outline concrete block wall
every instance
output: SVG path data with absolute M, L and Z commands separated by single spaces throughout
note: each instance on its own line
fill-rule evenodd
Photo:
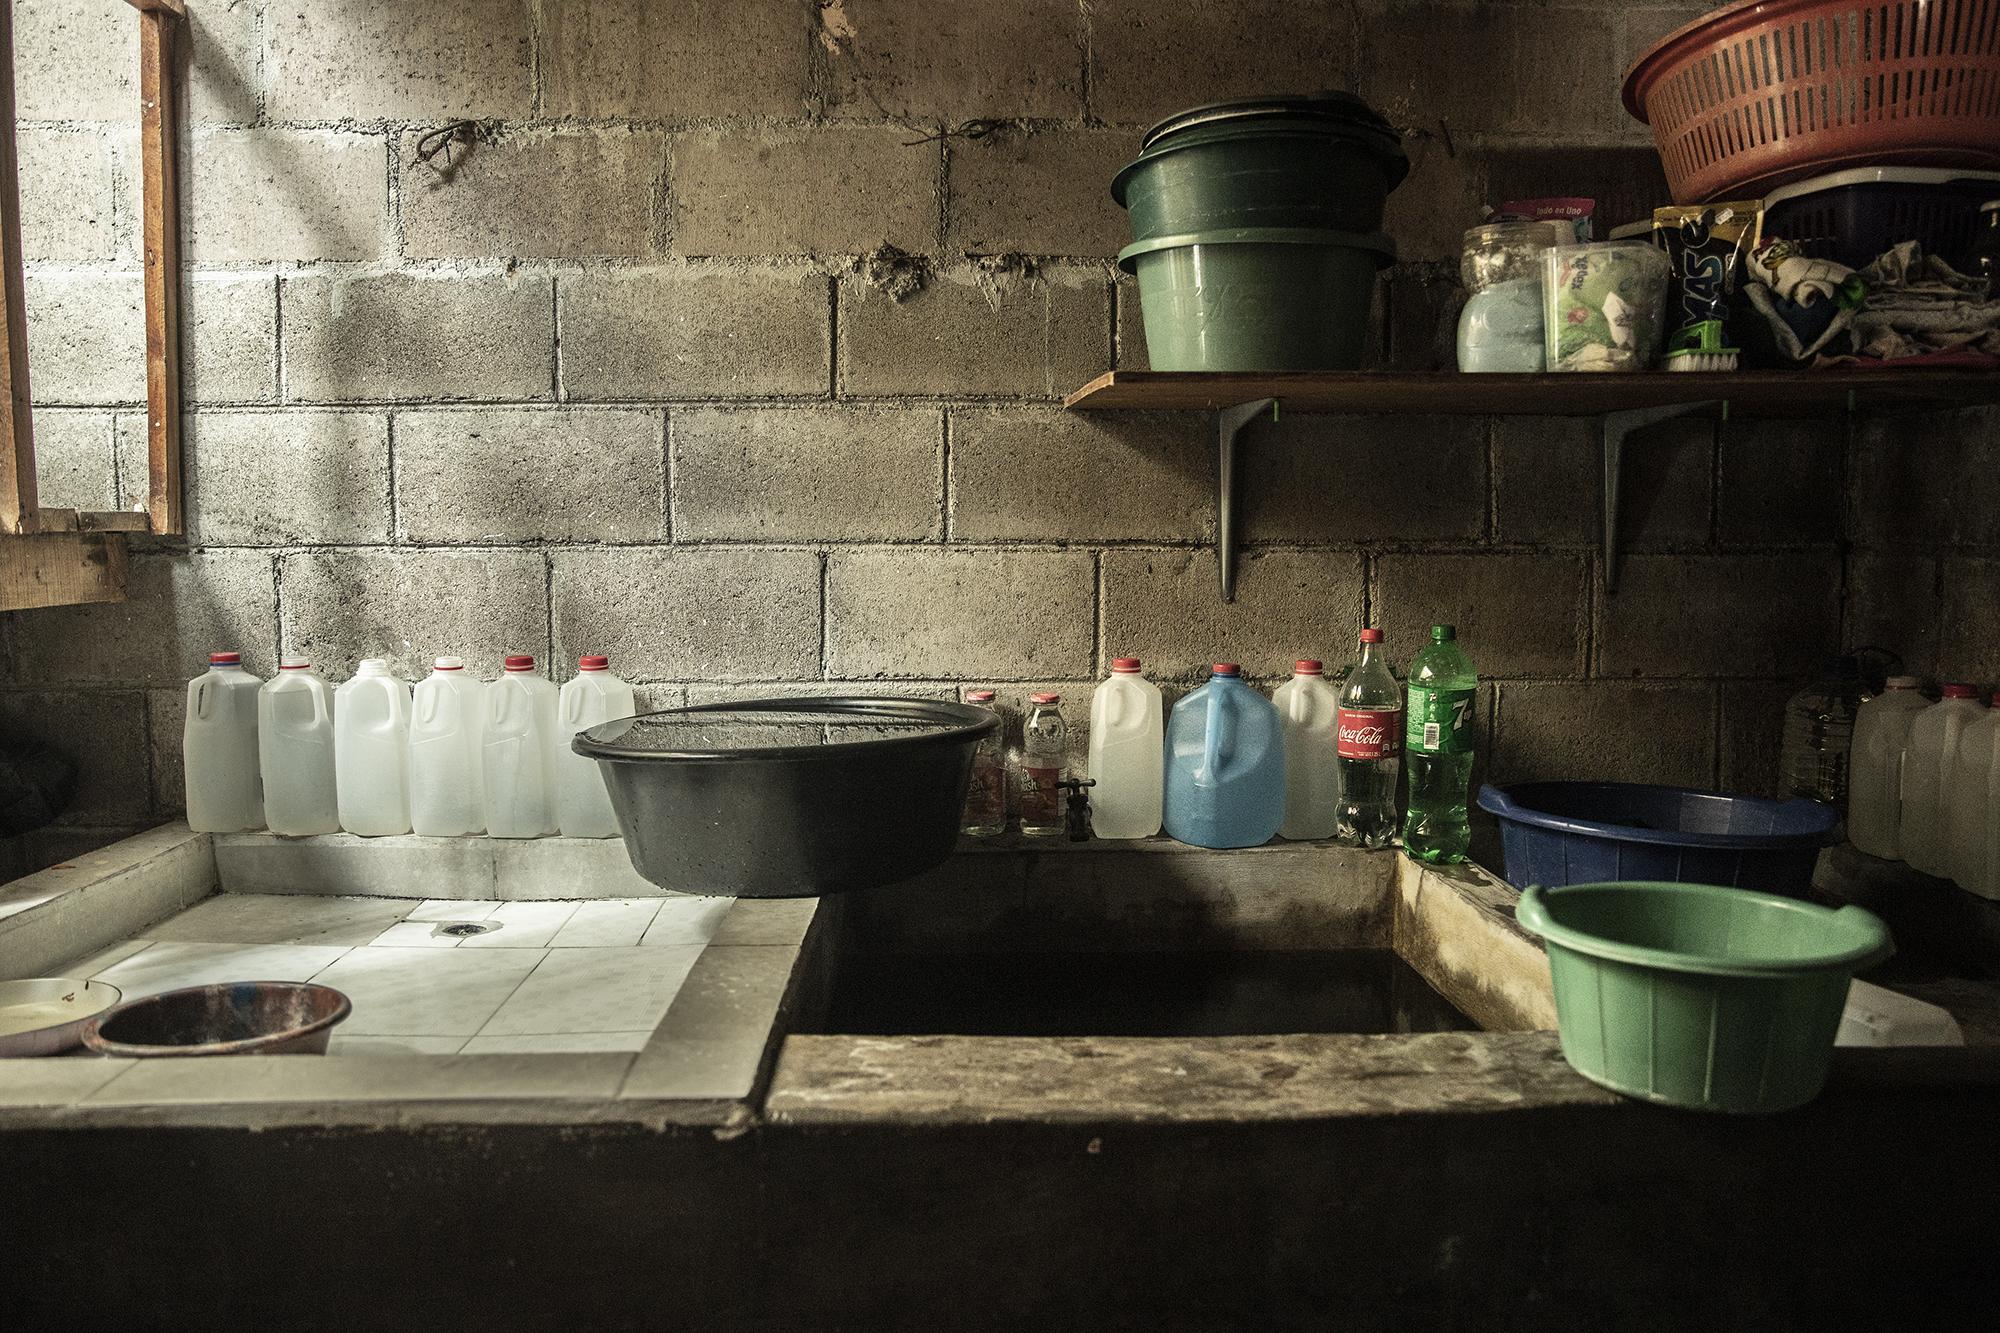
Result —
M 126 604 L 6 617 L 0 719 L 77 753 L 87 789 L 54 840 L 144 824 L 179 808 L 180 685 L 213 646 L 241 648 L 256 671 L 303 651 L 336 679 L 374 653 L 415 674 L 432 654 L 531 651 L 557 663 L 605 650 L 654 704 L 773 692 L 891 689 L 943 696 L 991 683 L 1010 707 L 1045 685 L 1081 707 L 1110 656 L 1137 652 L 1176 689 L 1225 656 L 1272 682 L 1302 653 L 1344 662 L 1361 623 L 1384 623 L 1403 661 L 1433 620 L 1453 619 L 1486 674 L 1487 766 L 1495 777 L 1600 775 L 1757 787 L 1771 781 L 1778 700 L 1843 639 L 1895 642 L 1928 668 L 2000 675 L 2000 636 L 1982 610 L 2000 579 L 2000 520 L 1987 521 L 1979 452 L 2000 430 L 1991 413 L 1844 424 L 1677 424 L 1646 434 L 1630 451 L 1622 589 L 1601 590 L 1598 466 L 1588 424 L 1551 418 L 1303 418 L 1255 427 L 1246 448 L 1246 556 L 1236 604 L 1216 600 L 1212 444 L 1199 414 L 1065 414 L 1059 396 L 1110 364 L 1144 365 L 1136 298 L 1109 265 L 1125 226 L 1105 187 L 1151 120 L 1201 100 L 1275 89 L 1352 86 L 1405 128 L 1415 169 L 1389 210 L 1405 263 L 1389 274 L 1376 341 L 1385 364 L 1432 364 L 1433 296 L 1481 202 L 1530 193 L 1595 193 L 1611 222 L 1639 215 L 1665 194 L 1647 131 L 1618 107 L 1620 72 L 1641 48 L 1705 6 L 1584 0 L 999 0 L 974 7 L 895 0 L 386 0 L 193 0 L 184 74 L 188 541 L 141 546 Z M 144 492 L 134 19 L 125 0 L 16 0 L 31 360 L 47 504 L 129 506 Z M 476 120 L 449 158 L 415 159 L 425 134 Z

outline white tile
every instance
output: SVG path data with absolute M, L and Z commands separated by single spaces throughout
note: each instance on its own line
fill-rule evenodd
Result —
M 43 1057 L 39 1058 L 0 1060 L 0 1107 L 24 1107 L 65 1105 L 79 1100 L 95 1092 L 137 1062 L 129 1059 Z
M 651 947 L 553 950 L 480 1031 L 480 1037 L 521 1034 L 633 1031 L 655 1027 L 702 950 L 700 946 Z M 505 951 L 490 951 L 479 955 L 457 955 L 487 958 L 515 956 Z
M 457 948 L 463 937 L 438 933 L 437 928 L 443 922 L 430 920 L 420 921 L 405 920 L 394 924 L 367 943 L 372 947 L 443 949 Z
M 422 1060 L 399 1055 L 320 1058 L 293 1056 L 243 1056 L 226 1059 L 159 1059 L 139 1061 L 89 1098 L 87 1105 L 218 1104 L 401 1100 L 481 1100 L 535 1098 L 597 1099 L 613 1096 L 634 1058 L 622 1052 L 569 1055 L 509 1056 L 441 1055 Z
M 547 902 L 524 901 L 502 903 L 482 921 L 498 927 L 488 933 L 463 937 L 462 948 L 515 948 L 548 946 L 578 907 L 575 902 Z
M 257 945 L 163 942 L 152 945 L 92 975 L 119 987 L 126 1001 L 182 987 L 246 981 L 307 981 L 350 951 L 346 947 L 315 945 Z
M 155 940 L 210 943 L 359 945 L 366 943 L 403 917 L 413 904 L 408 900 L 361 897 L 318 897 L 298 895 L 219 894 L 166 921 L 147 930 Z
M 658 898 L 630 898 L 587 901 L 578 904 L 574 913 L 549 943 L 555 948 L 632 946 L 639 944 L 663 901 Z
M 502 1034 L 476 1036 L 464 1044 L 462 1054 L 547 1054 L 609 1052 L 637 1052 L 644 1048 L 653 1033 L 646 1031 L 543 1034 Z
M 150 946 L 154 942 L 150 937 L 126 940 L 64 965 L 59 971 L 59 975 L 88 978 L 124 959 Z
M 664 900 L 641 943 L 648 946 L 667 945 L 705 944 L 711 940 L 720 924 L 735 903 L 736 899 L 719 897 L 678 897 Z
M 477 1032 L 543 958 L 543 950 L 451 951 L 370 947 L 353 950 L 312 979 L 345 992 L 353 1002 L 354 1013 L 341 1029 L 347 1035 L 471 1036 Z
M 456 1054 L 464 1044 L 465 1038 L 458 1036 L 430 1036 L 351 1034 L 337 1029 L 329 1044 L 328 1056 L 402 1055 L 411 1056 L 431 1056 Z
M 468 900 L 430 899 L 424 901 L 407 913 L 404 919 L 410 921 L 459 921 L 484 919 L 502 904 L 496 900 Z

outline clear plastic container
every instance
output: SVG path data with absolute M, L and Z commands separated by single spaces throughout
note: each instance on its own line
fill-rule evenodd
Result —
M 1433 625 L 1429 643 L 1412 661 L 1408 673 L 1405 736 L 1408 796 L 1402 838 L 1406 854 L 1426 863 L 1454 863 L 1466 860 L 1470 849 L 1469 793 L 1478 737 L 1476 706 L 1478 681 L 1475 666 L 1457 641 L 1454 625 Z
M 1285 736 L 1276 705 L 1241 679 L 1240 668 L 1231 662 L 1214 664 L 1210 680 L 1175 703 L 1168 725 L 1164 826 L 1169 836 L 1191 845 L 1214 848 L 1254 847 L 1270 841 L 1284 820 L 1286 803 Z
M 978 837 L 995 836 L 1005 831 L 1007 820 L 1006 758 L 1000 729 L 985 736 L 978 744 L 973 761 L 961 826 L 963 834 Z M 967 703 L 990 709 L 995 707 L 996 692 L 989 688 L 970 691 L 966 696 Z
M 408 762 L 411 686 L 391 675 L 387 660 L 378 658 L 359 661 L 356 675 L 335 692 L 335 745 L 339 818 L 343 830 L 361 836 L 388 836 L 411 833 L 408 776 Z
M 1966 890 L 1986 898 L 2000 898 L 1992 857 L 1994 799 L 1997 795 L 1995 765 L 2000 759 L 2000 712 L 1991 707 L 1964 727 L 1947 759 L 1943 791 L 1950 877 Z M 2000 708 L 2000 694 L 1991 701 Z
M 1457 329 L 1458 369 L 1475 373 L 1534 373 L 1544 370 L 1546 362 L 1540 255 L 1548 249 L 1574 241 L 1574 228 L 1563 222 L 1505 222 L 1476 226 L 1465 233 L 1461 272 L 1468 294 Z
M 258 740 L 266 823 L 270 831 L 291 837 L 339 832 L 333 699 L 331 689 L 302 656 L 281 658 L 279 673 L 258 692 Z
M 1064 794 L 1059 786 L 1067 772 L 1068 725 L 1060 709 L 1060 694 L 1038 693 L 1030 696 L 1030 708 L 1023 725 L 1023 744 L 1017 770 L 1021 833 L 1030 836 L 1051 836 L 1064 832 Z
M 482 738 L 486 685 L 466 673 L 463 660 L 454 656 L 436 657 L 433 670 L 414 690 L 410 737 L 411 822 L 414 833 L 429 836 L 461 836 L 482 833 L 485 827 L 482 767 Z
M 241 667 L 240 653 L 228 651 L 211 653 L 209 670 L 188 684 L 183 739 L 187 816 L 190 827 L 197 832 L 235 832 L 262 828 L 264 820 L 258 732 L 258 699 L 262 681 Z
M 1382 630 L 1372 627 L 1360 631 L 1361 656 L 1338 690 L 1337 749 L 1342 782 L 1337 837 L 1348 843 L 1374 849 L 1389 845 L 1396 837 L 1398 822 L 1396 795 L 1405 735 L 1404 690 L 1384 656 Z
M 506 656 L 502 676 L 488 687 L 482 744 L 487 833 L 492 837 L 535 838 L 552 835 L 559 829 L 556 802 L 556 753 L 559 731 L 557 686 L 535 673 L 535 659 L 527 654 Z
M 1890 676 L 1884 692 L 1861 705 L 1855 719 L 1849 766 L 1848 836 L 1854 847 L 1870 855 L 1893 860 L 1901 859 L 1898 844 L 1903 757 L 1913 718 L 1930 704 L 1919 691 L 1919 680 L 1913 676 Z
M 1277 835 L 1290 840 L 1326 839 L 1334 836 L 1338 822 L 1339 774 L 1336 746 L 1337 690 L 1325 679 L 1323 663 L 1313 658 L 1297 660 L 1293 678 L 1275 691 L 1272 699 L 1283 723 L 1285 760 L 1285 814 Z
M 1918 872 L 1939 877 L 1949 877 L 1953 871 L 1946 824 L 1945 775 L 1962 731 L 1985 711 L 1973 686 L 1956 682 L 1944 687 L 1944 699 L 1916 714 L 1904 753 L 1901 813 L 1898 841 L 1903 860 Z
M 576 733 L 607 721 L 633 716 L 635 709 L 633 686 L 611 673 L 605 656 L 587 655 L 579 659 L 579 674 L 561 688 L 559 699 L 560 728 L 556 749 L 558 827 L 565 837 L 606 838 L 617 836 L 620 830 L 598 762 L 574 753 L 570 743 Z
M 1654 367 L 1663 346 L 1670 263 L 1664 252 L 1645 242 L 1610 242 L 1552 248 L 1542 254 L 1546 366 L 1552 372 L 1633 372 Z
M 1089 792 L 1092 832 L 1097 838 L 1120 840 L 1147 838 L 1159 833 L 1162 824 L 1164 711 L 1160 687 L 1144 679 L 1139 658 L 1119 658 L 1114 660 L 1111 676 L 1096 688 L 1090 714 L 1089 775 L 1095 784 Z
M 1818 800 L 1844 811 L 1849 791 L 1849 765 L 1853 731 L 1858 712 L 1869 697 L 1857 659 L 1846 655 L 1831 661 L 1818 679 L 1790 698 L 1786 704 L 1781 747 L 1781 779 L 1787 794 Z

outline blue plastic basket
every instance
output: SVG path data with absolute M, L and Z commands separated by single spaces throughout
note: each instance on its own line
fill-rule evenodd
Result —
M 1515 885 L 1656 881 L 1742 887 L 1801 898 L 1809 889 L 1818 852 L 1832 841 L 1838 814 L 1830 807 L 1802 799 L 1782 801 L 1653 785 L 1577 782 L 1544 782 L 1481 788 L 1477 804 L 1500 819 L 1506 878 Z

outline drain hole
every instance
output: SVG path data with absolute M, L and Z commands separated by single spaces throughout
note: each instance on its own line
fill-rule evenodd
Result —
M 499 923 L 481 921 L 442 922 L 433 929 L 433 936 L 467 937 L 484 934 L 499 928 Z

